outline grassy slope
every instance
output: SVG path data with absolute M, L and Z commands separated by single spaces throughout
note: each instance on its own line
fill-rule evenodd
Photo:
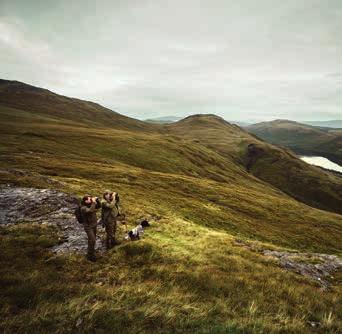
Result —
M 90 190 L 99 195 L 105 188 L 113 188 L 121 193 L 125 210 L 132 222 L 143 213 L 161 214 L 162 220 L 148 231 L 145 240 L 124 245 L 104 256 L 99 263 L 91 266 L 81 256 L 53 257 L 44 249 L 56 241 L 56 233 L 51 229 L 38 226 L 18 226 L 1 232 L 2 255 L 1 260 L 1 305 L 3 317 L 0 327 L 10 333 L 27 331 L 92 332 L 122 332 L 124 328 L 133 332 L 186 332 L 237 333 L 272 332 L 303 333 L 312 331 L 306 321 L 320 321 L 322 325 L 318 331 L 323 333 L 339 331 L 339 302 L 340 288 L 334 280 L 332 291 L 322 293 L 314 282 L 284 271 L 273 262 L 257 254 L 234 245 L 234 238 L 257 239 L 268 248 L 276 247 L 333 253 L 340 253 L 342 216 L 309 207 L 294 200 L 245 171 L 241 147 L 236 147 L 234 136 L 245 136 L 231 128 L 231 134 L 217 145 L 199 140 L 194 127 L 194 137 L 178 139 L 182 128 L 153 131 L 118 129 L 78 123 L 71 119 L 65 120 L 50 117 L 47 113 L 28 112 L 1 106 L 0 180 L 25 185 L 46 187 L 51 185 L 35 174 L 48 175 L 62 183 L 54 186 L 66 191 L 81 194 Z M 34 172 L 20 177 L 13 174 L 13 167 Z M 218 127 L 207 138 L 217 138 Z M 225 151 L 227 140 L 231 142 L 230 151 Z M 60 286 L 61 280 L 69 283 Z
M 156 129 L 156 126 L 124 116 L 95 103 L 59 95 L 47 90 L 16 81 L 0 80 L 0 104 L 3 105 L 32 112 L 51 117 L 49 118 L 68 120 L 83 124 L 86 123 L 91 127 L 102 126 L 114 126 L 121 129 L 128 129 L 138 131 L 142 129 L 145 131 Z
M 11 333 L 15 332 L 108 333 L 313 333 L 308 321 L 321 322 L 318 333 L 338 333 L 340 308 L 338 286 L 327 292 L 321 292 L 316 284 L 304 278 L 280 269 L 273 261 L 265 259 L 261 255 L 235 246 L 228 234 L 211 230 L 169 215 L 148 231 L 144 240 L 127 244 L 105 255 L 100 261 L 93 265 L 78 256 L 53 257 L 44 249 L 55 242 L 54 230 L 35 226 L 12 228 L 1 235 L 3 250 L 1 276 L 1 301 L 3 320 L 1 327 Z
M 192 219 L 200 224 L 257 237 L 267 241 L 279 241 L 283 246 L 306 247 L 323 251 L 337 252 L 339 240 L 330 237 L 339 226 L 340 216 L 317 210 L 299 203 L 278 190 L 259 180 L 221 155 L 198 143 L 185 139 L 179 146 L 179 139 L 171 135 L 166 136 L 153 133 L 130 132 L 106 128 L 90 128 L 63 122 L 54 121 L 29 113 L 6 108 L 1 108 L 2 117 L 1 130 L 3 139 L 0 148 L 3 159 L 1 166 L 6 169 L 16 168 L 30 170 L 40 174 L 53 176 L 69 184 L 78 179 L 91 181 L 90 189 L 103 190 L 112 184 L 127 196 L 139 197 L 133 200 L 138 203 L 141 197 L 149 197 L 157 207 L 181 213 L 183 217 Z M 12 175 L 3 171 L 2 176 L 6 181 Z M 302 234 L 304 228 L 310 235 Z M 282 236 L 286 236 L 285 240 L 279 240 Z M 303 211 L 309 215 L 303 217 Z
M 79 143 L 72 147 L 78 148 L 86 133 L 92 129 L 109 128 L 114 128 L 125 132 L 109 139 L 97 136 L 98 145 L 96 153 L 90 148 L 91 154 L 112 155 L 112 147 L 106 150 L 101 143 L 112 141 L 111 145 L 116 147 L 117 155 L 113 161 L 119 161 L 144 168 L 166 172 L 179 172 L 194 176 L 198 175 L 208 177 L 215 180 L 227 181 L 227 177 L 234 177 L 233 174 L 249 178 L 245 172 L 247 145 L 252 142 L 260 144 L 265 152 L 250 171 L 259 178 L 271 184 L 292 196 L 312 206 L 341 213 L 342 194 L 339 190 L 342 185 L 342 180 L 327 174 L 314 167 L 309 166 L 290 154 L 258 140 L 242 130 L 238 126 L 232 125 L 215 116 L 209 115 L 190 117 L 170 125 L 151 124 L 135 120 L 113 112 L 97 104 L 61 96 L 48 91 L 18 82 L 0 80 L 0 104 L 16 108 L 21 108 L 34 114 L 62 121 L 70 121 L 73 126 L 81 125 L 89 127 L 79 137 Z M 40 139 L 32 140 L 27 133 L 27 138 L 34 146 Z M 160 151 L 159 141 L 165 149 Z M 145 140 L 148 140 L 148 150 L 146 150 Z M 170 135 L 165 137 L 165 132 Z M 288 182 L 290 177 L 293 182 Z
M 341 191 L 342 185 L 342 179 L 323 171 L 316 167 L 311 166 L 297 158 L 294 154 L 287 150 L 270 145 L 251 135 L 235 125 L 231 125 L 218 117 L 210 115 L 202 115 L 200 116 L 191 116 L 181 121 L 167 126 L 170 133 L 176 134 L 193 141 L 202 144 L 218 153 L 228 159 L 236 165 L 241 165 L 244 169 L 248 164 L 249 158 L 247 152 L 247 148 L 249 144 L 255 144 L 262 152 L 251 165 L 250 171 L 260 179 L 265 181 L 297 199 L 312 206 L 342 213 L 341 205 L 342 195 Z
M 340 131 L 328 128 L 316 127 L 291 121 L 281 120 L 259 123 L 245 127 L 248 131 L 273 144 L 284 146 L 293 150 L 299 154 L 318 155 L 324 156 L 337 163 L 342 165 L 342 136 Z

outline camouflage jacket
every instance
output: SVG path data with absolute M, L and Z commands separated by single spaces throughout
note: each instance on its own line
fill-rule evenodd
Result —
M 117 216 L 120 214 L 120 210 L 118 205 L 116 202 L 112 201 L 113 202 L 103 201 L 102 204 L 102 210 L 101 217 L 103 224 L 107 224 L 106 223 L 115 221 Z
M 83 218 L 84 224 L 85 225 L 90 225 L 92 226 L 97 224 L 97 220 L 96 211 L 99 207 L 99 206 L 97 203 L 93 202 L 90 206 L 84 205 L 81 206 L 81 213 Z

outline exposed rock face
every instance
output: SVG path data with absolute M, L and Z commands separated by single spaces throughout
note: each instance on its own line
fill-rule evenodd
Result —
M 82 225 L 78 223 L 73 212 L 78 204 L 78 199 L 65 193 L 50 189 L 41 189 L 20 187 L 8 186 L 0 186 L 0 225 L 3 226 L 22 223 L 35 223 L 55 226 L 58 228 L 59 240 L 59 244 L 52 247 L 52 251 L 58 254 L 73 252 L 87 253 L 87 237 Z M 104 229 L 99 227 L 97 231 L 96 249 L 101 252 L 105 250 L 105 233 Z M 151 215 L 147 215 L 136 221 L 138 225 L 142 220 L 155 221 L 159 220 L 160 216 Z
M 261 251 L 264 255 L 273 257 L 279 259 L 280 266 L 288 270 L 293 271 L 304 276 L 311 278 L 315 280 L 320 283 L 323 289 L 329 288 L 329 282 L 327 279 L 331 278 L 332 273 L 342 268 L 342 259 L 334 255 L 323 254 L 317 253 L 295 253 L 283 252 L 268 250 Z
M 82 225 L 77 222 L 74 215 L 74 211 L 78 202 L 77 198 L 55 190 L 49 189 L 40 189 L 4 186 L 0 188 L 0 223 L 3 227 L 4 225 L 17 224 L 23 222 L 43 224 L 55 226 L 61 231 L 60 243 L 51 249 L 57 253 L 63 253 L 75 251 L 85 253 L 87 248 L 87 239 Z M 97 249 L 102 249 L 101 236 L 104 232 L 100 230 L 97 239 Z
M 281 267 L 285 269 L 310 278 L 314 280 L 320 284 L 323 290 L 327 289 L 330 285 L 329 278 L 331 278 L 334 272 L 342 269 L 342 260 L 339 256 L 317 253 L 311 253 L 289 252 L 264 249 L 258 244 L 253 242 L 247 242 L 238 239 L 235 240 L 235 244 L 260 253 L 278 260 Z
M 77 199 L 55 190 L 14 187 L 2 187 L 0 190 L 0 210 L 1 224 L 11 224 L 23 222 L 36 222 L 40 223 L 47 222 L 58 222 L 70 217 L 77 202 Z

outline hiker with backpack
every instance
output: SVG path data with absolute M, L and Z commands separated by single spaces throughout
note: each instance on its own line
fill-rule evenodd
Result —
M 101 203 L 99 198 L 90 196 L 91 195 L 86 195 L 82 198 L 81 205 L 76 209 L 75 214 L 78 222 L 82 224 L 87 235 L 88 240 L 88 244 L 87 259 L 91 261 L 96 261 L 95 250 L 96 239 L 97 225 L 97 221 L 96 210 L 101 207 Z
M 120 202 L 119 196 L 117 193 L 107 190 L 103 195 L 104 200 L 102 203 L 102 207 L 101 218 L 102 224 L 105 228 L 106 236 L 106 249 L 110 249 L 119 243 L 118 242 L 115 237 L 116 232 L 117 228 L 117 220 L 120 215 L 119 200 Z

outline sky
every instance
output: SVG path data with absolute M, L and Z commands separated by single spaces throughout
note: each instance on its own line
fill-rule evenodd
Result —
M 52 90 L 60 94 L 94 101 L 123 114 L 142 119 L 172 115 L 180 117 L 200 113 L 218 114 L 228 120 L 245 121 L 260 121 L 276 119 L 309 120 L 321 120 L 342 119 L 342 0 L 181 0 L 153 0 L 99 0 L 95 1 L 79 0 L 0 0 L 0 78 L 21 81 Z

